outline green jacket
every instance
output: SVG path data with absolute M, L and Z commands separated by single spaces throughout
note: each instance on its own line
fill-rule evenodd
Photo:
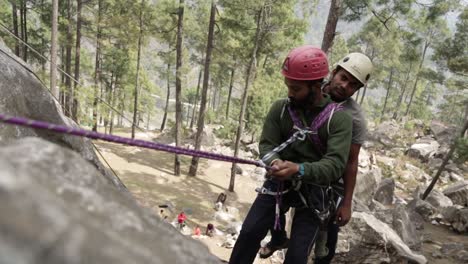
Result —
M 287 160 L 292 162 L 304 164 L 304 182 L 322 185 L 328 185 L 338 180 L 343 174 L 348 158 L 350 148 L 352 132 L 352 119 L 349 113 L 343 110 L 334 113 L 330 123 L 330 133 L 327 132 L 327 122 L 318 129 L 319 136 L 321 140 L 327 148 L 326 153 L 322 156 L 309 138 L 303 141 L 296 141 L 277 154 L 265 162 L 269 165 L 275 159 Z M 262 157 L 289 138 L 292 134 L 293 122 L 286 107 L 287 100 L 282 99 L 275 102 L 270 109 L 265 121 L 259 145 L 260 157 Z M 305 115 L 302 111 L 298 111 L 299 117 L 304 122 L 305 119 L 308 127 L 315 117 L 326 105 L 332 101 L 328 95 L 325 94 L 319 105 Z

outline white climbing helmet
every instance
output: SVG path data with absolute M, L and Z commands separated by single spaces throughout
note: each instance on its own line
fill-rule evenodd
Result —
M 351 53 L 346 56 L 337 63 L 337 66 L 341 67 L 352 75 L 359 81 L 364 85 L 366 84 L 369 79 L 373 69 L 373 65 L 370 59 L 365 54 L 354 52 L 356 53 Z

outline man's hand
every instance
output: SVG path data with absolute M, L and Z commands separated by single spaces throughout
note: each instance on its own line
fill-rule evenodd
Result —
M 299 172 L 299 164 L 288 161 L 275 161 L 272 167 L 271 174 L 273 176 L 278 180 L 286 180 L 290 178 Z
M 336 216 L 335 220 L 337 225 L 342 226 L 346 225 L 350 220 L 351 218 L 351 206 L 342 205 L 337 209 Z

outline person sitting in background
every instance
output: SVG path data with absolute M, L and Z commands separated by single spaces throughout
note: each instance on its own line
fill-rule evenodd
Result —
M 212 237 L 214 232 L 214 225 L 210 223 L 207 226 L 205 235 Z
M 199 226 L 197 225 L 194 231 L 194 235 L 196 236 L 200 236 L 201 235 L 201 231 Z

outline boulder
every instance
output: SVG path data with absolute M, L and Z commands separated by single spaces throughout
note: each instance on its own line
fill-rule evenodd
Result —
M 459 182 L 464 181 L 464 178 L 461 176 L 457 174 L 452 172 L 453 173 L 450 173 L 449 177 L 452 182 Z
M 377 162 L 379 162 L 390 168 L 394 168 L 397 164 L 397 161 L 393 158 L 392 158 L 385 156 L 380 155 L 376 155 Z
M 386 178 L 381 181 L 374 195 L 374 199 L 384 205 L 390 205 L 393 203 L 395 186 L 395 182 L 393 178 Z
M 0 263 L 165 263 L 219 263 L 216 257 L 210 254 L 205 246 L 194 240 L 188 239 L 147 209 L 141 208 L 129 194 L 119 190 L 98 172 L 96 167 L 71 150 L 36 137 L 10 141 L 0 148 L 0 198 L 2 202 L 0 206 Z
M 362 171 L 366 171 L 371 168 L 372 162 L 371 157 L 369 153 L 366 149 L 362 148 L 360 149 L 359 156 L 358 165 L 361 170 Z
M 415 181 L 425 183 L 426 181 L 430 181 L 432 178 L 426 173 L 421 169 L 409 163 L 405 163 L 404 167 L 405 171 L 404 169 L 399 175 L 400 178 L 406 181 L 414 180 Z
M 376 166 L 372 166 L 368 172 L 363 173 L 359 169 L 354 192 L 354 196 L 358 199 L 362 201 L 365 205 L 369 205 L 372 199 L 377 188 L 378 184 L 381 180 L 382 176 L 382 173 L 380 168 Z
M 424 162 L 426 162 L 435 154 L 438 149 L 440 145 L 439 144 L 436 140 L 428 138 L 421 138 L 416 141 L 409 149 L 407 153 L 408 156 L 419 159 Z
M 468 232 L 468 208 L 457 205 L 452 206 L 448 207 L 442 209 L 443 220 L 451 225 L 456 232 L 464 233 Z
M 434 207 L 436 208 L 443 207 L 448 207 L 453 205 L 453 202 L 446 196 L 441 192 L 435 189 L 434 188 L 428 196 L 424 199 Z
M 439 143 L 449 145 L 452 140 L 457 133 L 457 129 L 456 126 L 450 126 L 443 123 L 439 121 L 433 120 L 430 125 L 430 129 L 432 133 Z
M 454 204 L 457 204 L 466 207 L 468 206 L 468 180 L 466 180 L 462 182 L 458 182 L 450 186 L 443 190 L 443 194 L 450 198 Z
M 253 143 L 245 146 L 246 150 L 252 153 L 253 155 L 258 157 L 259 156 L 259 152 L 258 143 Z
M 454 163 L 453 162 L 451 163 L 449 162 L 445 167 L 444 169 L 449 172 L 452 173 L 461 174 L 462 172 L 460 168 L 458 168 L 458 166 Z
M 372 215 L 364 212 L 355 212 L 352 219 L 349 224 L 345 226 L 340 234 L 341 240 L 346 241 L 346 245 L 338 248 L 335 260 L 338 263 L 427 263 L 426 258 L 422 255 L 413 252 L 390 226 L 382 222 Z
M 416 250 L 420 250 L 422 243 L 422 235 L 417 231 L 415 223 L 411 220 L 410 214 L 407 210 L 405 206 L 399 204 L 393 211 L 393 220 L 392 225 L 394 229 L 397 233 L 402 239 L 411 249 Z
M 216 142 L 216 138 L 213 132 L 213 129 L 209 126 L 205 126 L 201 135 L 201 144 L 206 147 L 212 147 L 214 146 Z M 197 132 L 193 132 L 189 137 L 190 139 L 195 140 Z
M 33 73 L 31 69 L 17 57 L 0 44 L 0 113 L 16 116 L 24 117 L 56 124 L 77 127 L 76 123 L 64 115 L 61 107 L 56 99 L 55 100 L 49 91 Z M 127 190 L 120 180 L 106 169 L 99 160 L 94 151 L 92 141 L 88 139 L 64 134 L 52 133 L 48 131 L 4 124 L 0 122 L 0 145 L 25 137 L 39 137 L 62 146 L 72 149 L 77 152 L 86 160 L 92 163 L 102 174 L 100 177 L 104 177 L 117 188 L 121 190 Z
M 369 138 L 374 141 L 378 142 L 385 146 L 389 147 L 393 147 L 397 145 L 397 139 L 400 133 L 400 126 L 396 121 L 392 120 L 388 121 L 386 121 L 381 123 L 370 133 L 369 134 Z
M 425 221 L 430 221 L 431 216 L 435 213 L 435 208 L 429 203 L 419 198 L 414 198 L 408 205 L 409 210 L 411 210 L 421 215 Z

